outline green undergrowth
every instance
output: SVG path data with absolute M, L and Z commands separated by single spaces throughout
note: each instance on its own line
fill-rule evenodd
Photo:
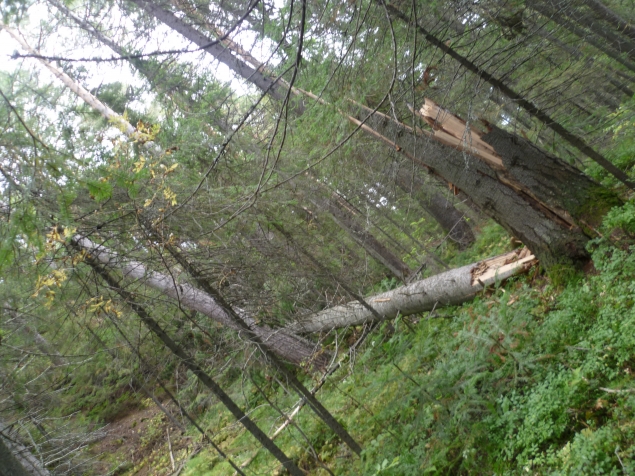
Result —
M 384 325 L 369 336 L 362 349 L 328 380 L 318 396 L 365 449 L 361 458 L 352 455 L 306 407 L 295 420 L 308 440 L 296 428 L 288 427 L 275 442 L 311 474 L 327 474 L 314 460 L 308 442 L 335 475 L 500 474 L 635 474 L 635 383 L 632 375 L 635 370 L 635 256 L 633 249 L 623 250 L 598 242 L 592 251 L 596 273 L 586 276 L 574 275 L 558 287 L 535 272 L 484 293 L 461 307 L 439 310 L 435 316 L 409 316 Z M 247 474 L 282 474 L 278 463 L 215 404 L 202 417 L 207 427 L 216 433 L 215 440 L 238 464 L 257 454 Z M 281 424 L 280 415 L 265 403 L 249 379 L 237 379 L 227 390 L 250 409 L 250 414 L 269 435 Z M 212 449 L 206 449 L 190 461 L 183 475 L 222 475 L 234 473 Z M 258 375 L 270 400 L 287 412 L 293 407 L 297 397 L 280 391 L 263 369 Z

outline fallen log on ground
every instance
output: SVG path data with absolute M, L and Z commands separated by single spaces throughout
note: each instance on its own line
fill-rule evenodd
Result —
M 473 298 L 487 286 L 525 272 L 538 262 L 527 248 L 518 250 L 436 275 L 369 298 L 365 301 L 384 319 L 391 319 L 400 315 L 409 315 L 432 310 L 439 307 L 460 304 Z M 377 320 L 376 315 L 356 300 L 343 305 L 336 306 L 302 318 L 288 328 L 294 332 L 301 333 L 310 333 L 357 325 Z
M 164 274 L 149 270 L 141 262 L 125 259 L 104 246 L 93 242 L 87 238 L 77 234 L 72 240 L 74 245 L 88 253 L 97 261 L 110 268 L 119 270 L 125 278 L 142 283 L 177 301 L 181 307 L 196 311 L 218 322 L 223 325 L 241 332 L 244 338 L 249 339 L 247 335 L 243 333 L 243 329 L 223 307 L 210 295 L 186 282 L 180 282 L 174 279 L 174 273 Z M 286 361 L 298 365 L 303 363 L 310 362 L 317 367 L 325 367 L 328 363 L 329 356 L 325 354 L 319 354 L 317 345 L 284 329 L 275 329 L 263 324 L 259 324 L 251 316 L 243 315 L 242 319 L 251 332 L 259 338 L 267 348 Z

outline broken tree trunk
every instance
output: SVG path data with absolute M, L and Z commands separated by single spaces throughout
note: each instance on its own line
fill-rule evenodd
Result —
M 450 46 L 427 30 L 417 21 L 416 16 L 412 18 L 399 9 L 395 4 L 387 4 L 382 0 L 375 0 L 391 17 L 400 19 L 407 24 L 416 28 L 428 42 L 458 62 L 461 66 L 475 74 L 482 80 L 496 88 L 530 114 L 559 135 L 570 144 L 595 162 L 632 190 L 635 190 L 635 184 L 627 174 L 586 143 L 584 139 L 571 132 L 558 122 L 548 115 L 546 111 L 542 109 L 509 87 L 504 82 L 459 53 Z M 536 4 L 536 0 L 531 1 Z
M 473 298 L 487 286 L 525 272 L 538 261 L 526 248 L 525 248 L 439 274 L 364 300 L 376 311 L 373 312 L 357 300 L 343 305 L 330 308 L 300 319 L 289 328 L 295 332 L 308 333 L 327 331 L 332 329 L 358 325 L 377 320 L 377 314 L 384 320 L 395 318 L 399 315 L 409 315 L 429 311 L 444 306 L 460 304 Z
M 181 306 L 198 312 L 224 325 L 240 332 L 243 327 L 236 324 L 233 317 L 208 294 L 186 283 L 177 283 L 172 276 L 148 270 L 142 263 L 123 259 L 103 245 L 99 245 L 80 235 L 76 235 L 72 241 L 74 245 L 84 250 L 103 265 L 120 271 L 125 278 L 134 279 L 151 287 L 178 301 Z M 246 316 L 241 316 L 245 324 L 254 335 L 258 336 L 267 348 L 283 359 L 296 365 L 308 363 L 318 366 L 325 364 L 320 359 L 317 363 L 314 358 L 321 359 L 314 355 L 318 349 L 314 344 L 293 334 L 289 330 L 273 329 L 265 325 L 258 325 L 253 318 Z
M 503 130 L 489 123 L 485 123 L 486 132 L 480 132 L 473 128 L 468 128 L 466 123 L 427 98 L 418 114 L 433 127 L 433 137 L 438 141 L 468 152 L 487 163 L 498 172 L 499 179 L 535 200 L 537 204 L 545 210 L 555 214 L 572 225 L 593 229 L 601 224 L 604 214 L 613 206 L 620 204 L 619 198 L 612 192 L 593 180 L 576 168 L 549 154 L 527 140 Z
M 439 175 L 465 193 L 486 213 L 527 246 L 537 257 L 545 267 L 566 263 L 581 266 L 588 262 L 589 256 L 585 248 L 590 234 L 606 212 L 620 200 L 613 193 L 556 157 L 552 156 L 525 140 L 491 125 L 489 133 L 482 134 L 466 126 L 465 122 L 437 106 L 429 100 L 427 106 L 417 113 L 433 126 L 434 133 L 400 123 L 385 115 L 362 107 L 357 119 L 348 117 L 355 124 L 363 124 L 362 128 L 396 149 L 415 163 Z

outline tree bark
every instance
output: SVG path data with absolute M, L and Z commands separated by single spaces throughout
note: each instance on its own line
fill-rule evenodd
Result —
M 5 443 L 4 438 L 0 434 L 0 476 L 33 476 L 38 473 L 33 473 L 26 470 L 21 464 L 19 459 L 15 456 L 13 454 L 9 447 Z
M 274 353 L 270 352 L 265 341 L 246 324 L 244 319 L 229 305 L 196 267 L 184 254 L 179 252 L 171 245 L 165 244 L 168 251 L 187 272 L 194 278 L 196 282 L 208 295 L 212 296 L 217 303 L 232 320 L 252 342 L 259 346 L 272 365 L 299 395 L 302 399 L 306 400 L 312 410 L 351 450 L 360 456 L 362 448 L 335 418 L 298 379 L 293 372 L 290 372 Z M 322 353 L 313 360 L 315 366 L 326 368 L 330 359 L 329 353 Z M 156 238 L 161 238 L 154 229 L 145 229 Z
M 377 113 L 367 116 L 367 111 L 359 115 L 368 131 L 389 144 L 417 164 L 430 169 L 464 192 L 488 215 L 494 219 L 529 248 L 540 260 L 544 267 L 548 267 L 565 262 L 582 265 L 588 261 L 589 256 L 585 249 L 588 238 L 576 224 L 559 208 L 554 209 L 539 199 L 528 186 L 518 182 L 505 168 L 504 159 L 491 154 L 493 163 L 477 157 L 471 147 L 463 147 L 460 140 L 447 135 L 426 134 L 420 128 L 416 134 L 412 128 L 396 122 L 383 114 Z M 548 167 L 565 175 L 571 170 L 565 163 L 545 154 L 544 158 L 553 161 Z M 512 164 L 524 160 L 523 156 L 512 155 L 509 160 Z M 561 183 L 561 194 L 569 193 L 569 184 Z M 578 206 L 580 211 L 591 205 L 593 201 L 585 201 Z M 546 189 L 538 194 L 553 200 Z M 448 140 L 444 143 L 438 142 L 445 135 Z M 598 185 L 598 192 L 605 192 L 603 188 Z M 450 139 L 454 139 L 454 146 L 450 145 Z
M 604 215 L 614 206 L 622 204 L 617 195 L 593 180 L 576 168 L 542 150 L 528 140 L 490 125 L 490 131 L 481 138 L 493 147 L 500 156 L 505 169 L 503 174 L 526 189 L 527 193 L 568 221 L 572 221 L 591 235 L 595 234 L 594 229 L 600 226 Z
M 627 54 L 630 59 L 635 61 L 635 46 L 631 40 L 627 37 L 619 36 L 595 19 L 579 11 L 573 6 L 569 5 L 562 8 L 568 16 L 593 33 L 598 37 L 603 39 L 619 52 Z
M 50 473 L 35 456 L 31 451 L 16 439 L 10 437 L 7 433 L 7 426 L 0 420 L 0 476 L 50 476 Z
M 381 320 L 393 319 L 399 315 L 404 316 L 433 310 L 439 307 L 459 304 L 472 299 L 487 286 L 524 272 L 536 263 L 535 257 L 525 248 L 493 258 L 442 273 L 420 281 L 365 299 L 366 306 L 357 300 L 340 306 L 336 306 L 300 319 L 290 327 L 294 332 L 307 333 L 326 331 L 333 329 L 364 324 Z
M 104 246 L 99 245 L 80 235 L 76 235 L 73 239 L 74 244 L 87 252 L 95 259 L 104 265 L 121 271 L 124 277 L 136 280 L 163 293 L 179 302 L 182 306 L 200 313 L 226 326 L 239 331 L 243 330 L 226 311 L 212 296 L 186 283 L 177 283 L 169 276 L 147 270 L 145 266 L 139 262 L 124 260 Z M 242 320 L 254 335 L 258 336 L 267 348 L 282 358 L 296 365 L 311 362 L 317 349 L 314 344 L 285 330 L 273 329 L 265 325 L 258 325 L 253 318 L 246 316 L 241 316 Z M 323 364 L 317 356 L 318 364 Z

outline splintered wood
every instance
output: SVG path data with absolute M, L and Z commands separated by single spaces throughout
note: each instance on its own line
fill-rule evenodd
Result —
M 493 147 L 482 140 L 480 132 L 468 127 L 466 122 L 444 109 L 440 107 L 433 101 L 426 97 L 424 106 L 418 111 L 418 115 L 428 123 L 433 129 L 432 137 L 436 140 L 453 148 L 464 151 L 483 160 L 493 167 L 503 169 L 504 167 L 501 157 L 497 154 Z
M 485 287 L 499 281 L 507 278 L 515 274 L 519 274 L 521 270 L 526 270 L 533 266 L 538 261 L 535 257 L 526 247 L 503 255 L 480 262 L 472 268 L 471 273 L 473 286 L 479 284 Z

